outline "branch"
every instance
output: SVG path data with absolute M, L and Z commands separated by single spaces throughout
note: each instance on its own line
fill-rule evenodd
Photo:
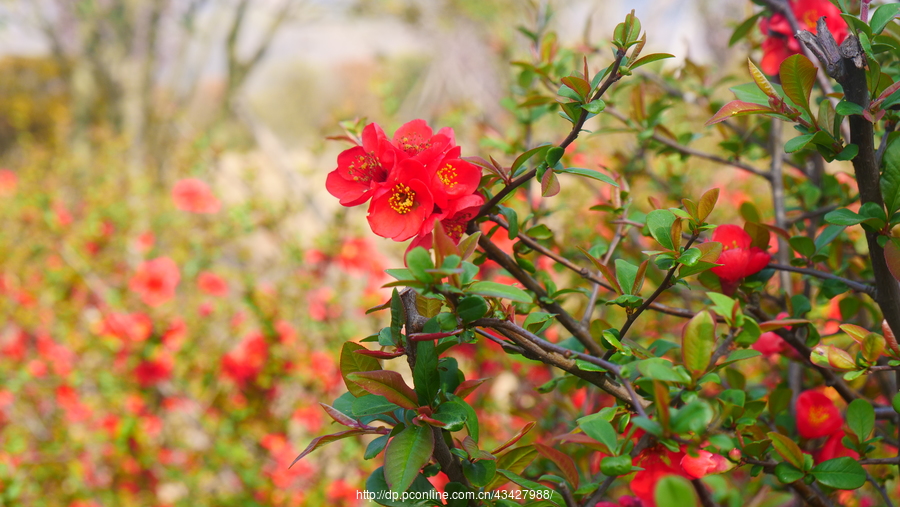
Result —
M 499 191 L 496 195 L 484 204 L 479 211 L 475 218 L 486 216 L 490 211 L 496 205 L 517 188 L 533 178 L 536 174 L 536 169 L 531 169 Z M 617 50 L 610 72 L 590 100 L 591 102 L 602 97 L 612 84 L 618 81 L 622 76 L 619 72 L 619 68 L 625 55 L 625 50 Z M 578 119 L 567 136 L 558 146 L 564 149 L 570 145 L 579 135 L 587 119 L 588 111 L 583 109 Z
M 628 379 L 623 376 L 619 365 L 591 355 L 564 348 L 545 340 L 512 322 L 504 320 L 491 318 L 483 318 L 472 322 L 471 326 L 495 328 L 524 348 L 537 353 L 540 361 L 559 367 L 591 382 L 621 400 L 629 404 L 636 413 L 643 417 L 648 417 L 644 409 L 650 402 L 637 395 Z M 590 380 L 583 374 L 596 372 L 586 372 L 576 367 L 573 357 L 597 365 L 614 374 L 622 383 L 622 387 L 612 383 L 606 376 L 598 375 L 602 385 Z
M 831 501 L 814 488 L 806 484 L 801 479 L 789 484 L 788 484 L 806 503 L 813 507 L 833 507 Z M 764 471 L 768 474 L 774 474 L 774 470 L 777 463 L 773 461 L 761 461 L 745 457 L 741 460 L 747 464 L 758 465 L 763 467 Z
M 653 294 L 648 297 L 635 312 L 629 315 L 625 324 L 620 331 L 618 339 L 622 340 L 632 325 L 636 320 L 653 302 L 660 294 L 669 288 L 671 284 L 671 280 L 679 266 L 676 262 L 670 269 L 662 282 Z M 694 234 L 685 246 L 685 250 L 689 249 L 699 236 L 699 232 Z
M 876 294 L 876 288 L 870 285 L 848 279 L 826 272 L 805 268 L 800 268 L 792 266 L 777 264 L 770 264 L 765 267 L 777 270 L 789 272 L 793 272 L 807 275 L 822 279 L 827 279 L 836 280 L 844 283 L 854 291 L 864 293 L 874 298 Z
M 660 143 L 681 153 L 743 170 L 771 181 L 771 175 L 752 166 L 735 160 L 730 160 L 685 146 L 664 136 L 654 131 L 651 139 Z M 608 105 L 604 110 L 624 123 L 629 124 L 628 118 L 613 107 Z

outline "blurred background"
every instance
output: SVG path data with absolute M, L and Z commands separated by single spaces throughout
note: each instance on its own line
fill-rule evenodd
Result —
M 341 341 L 361 339 L 386 325 L 384 314 L 364 315 L 389 297 L 383 268 L 400 266 L 404 247 L 369 233 L 363 209 L 344 209 L 323 187 L 344 144 L 324 138 L 341 134 L 339 122 L 365 116 L 390 132 L 413 118 L 425 118 L 433 127 L 453 127 L 464 154 L 513 160 L 515 117 L 506 98 L 515 83 L 513 60 L 529 60 L 529 42 L 516 27 L 533 27 L 552 8 L 548 29 L 558 32 L 560 44 L 608 62 L 611 29 L 633 8 L 649 35 L 646 50 L 676 54 L 666 67 L 673 76 L 689 65 L 711 85 L 728 69 L 742 65 L 749 47 L 727 47 L 734 26 L 752 13 L 752 3 L 739 0 L 577 0 L 546 3 L 507 0 L 0 0 L 0 372 L 0 506 L 362 505 L 355 495 L 378 460 L 360 461 L 365 442 L 352 439 L 328 446 L 288 470 L 288 465 L 313 437 L 337 430 L 316 402 L 329 403 L 345 390 L 336 364 Z M 594 394 L 575 389 L 567 399 L 543 397 L 533 389 L 557 374 L 489 347 L 462 349 L 459 360 L 471 378 L 495 377 L 474 397 L 484 413 L 485 439 L 501 442 L 536 417 L 548 417 L 544 431 L 600 402 Z M 614 146 L 592 137 L 580 148 L 589 160 L 610 162 L 637 146 L 633 140 Z M 535 140 L 556 140 L 569 128 L 555 115 L 536 130 Z

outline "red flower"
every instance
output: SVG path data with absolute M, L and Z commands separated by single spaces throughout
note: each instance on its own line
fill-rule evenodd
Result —
M 164 355 L 159 358 L 152 360 L 143 360 L 135 367 L 133 372 L 138 383 L 141 387 L 146 388 L 167 380 L 171 377 L 172 369 L 173 365 L 170 357 Z
M 408 159 L 399 163 L 397 172 L 374 195 L 369 209 L 368 220 L 372 231 L 377 235 L 399 241 L 404 241 L 416 235 L 426 218 L 431 215 L 434 208 L 434 200 L 426 182 L 431 180 L 431 175 L 421 163 Z
M 471 195 L 476 191 L 481 180 L 482 172 L 480 168 L 459 158 L 460 150 L 457 146 L 449 152 L 437 165 L 431 184 L 431 188 L 434 192 L 435 204 L 442 209 L 447 207 L 449 201 Z
M 172 191 L 172 197 L 177 208 L 181 210 L 193 213 L 211 214 L 219 211 L 221 206 L 219 201 L 212 192 L 208 185 L 201 180 L 194 178 L 189 178 L 178 181 L 175 185 Z
M 407 252 L 419 246 L 430 249 L 433 243 L 433 232 L 436 222 L 440 222 L 448 236 L 452 239 L 454 243 L 458 244 L 466 230 L 468 224 L 475 216 L 485 201 L 484 197 L 479 194 L 472 194 L 450 202 L 446 211 L 442 213 L 434 213 L 425 220 L 417 238 L 410 243 Z
M 817 455 L 815 461 L 818 463 L 840 457 L 850 457 L 857 460 L 860 456 L 857 452 L 847 448 L 843 445 L 842 440 L 845 435 L 844 430 L 839 430 L 831 435 Z
M 701 478 L 709 474 L 715 474 L 727 471 L 733 466 L 725 457 L 718 454 L 714 454 L 704 450 L 699 450 L 697 456 L 686 454 L 682 459 L 680 463 L 685 472 L 693 478 Z
M 15 192 L 17 184 L 17 177 L 16 173 L 8 169 L 0 169 L 0 195 L 11 195 Z
M 181 279 L 178 267 L 172 259 L 167 257 L 160 257 L 143 263 L 138 267 L 136 272 L 129 282 L 129 289 L 140 295 L 145 304 L 152 306 L 157 306 L 166 302 L 174 297 L 176 287 Z
M 784 59 L 792 55 L 801 53 L 801 47 L 794 34 L 785 16 L 780 13 L 776 13 L 770 18 L 763 18 L 760 23 L 760 29 L 766 37 L 762 44 L 763 55 L 760 66 L 762 71 L 771 75 L 778 74 L 780 66 Z M 848 34 L 848 27 L 841 17 L 839 9 L 827 0 L 790 0 L 790 6 L 801 28 L 816 34 L 816 23 L 820 17 L 825 16 L 827 25 L 839 45 Z
M 114 336 L 122 340 L 137 341 L 145 341 L 151 334 L 153 326 L 152 321 L 147 315 L 140 313 L 134 313 L 130 314 L 122 313 L 111 313 L 106 315 L 100 326 L 100 334 Z
M 715 263 L 723 265 L 711 268 L 713 273 L 719 276 L 722 284 L 723 293 L 731 295 L 737 287 L 741 279 L 763 270 L 770 260 L 770 254 L 757 247 L 751 247 L 752 239 L 747 232 L 735 225 L 723 225 L 716 228 L 712 237 L 712 241 L 722 243 L 724 249 Z
M 199 274 L 197 280 L 198 285 L 201 291 L 209 295 L 216 297 L 222 297 L 227 296 L 229 290 L 227 282 L 221 277 L 209 271 L 204 271 Z
M 680 464 L 685 455 L 683 452 L 675 453 L 670 451 L 660 444 L 641 451 L 635 459 L 635 466 L 645 469 L 636 473 L 631 483 L 631 490 L 642 502 L 644 507 L 656 507 L 654 496 L 655 489 L 659 480 L 668 475 L 678 475 L 689 479 L 691 478 L 682 468 Z
M 326 183 L 326 188 L 331 195 L 338 198 L 343 206 L 355 206 L 366 202 L 379 185 L 386 181 L 397 157 L 396 150 L 390 143 L 380 126 L 374 123 L 366 126 L 362 133 L 362 146 L 356 146 L 342 152 L 338 157 L 338 167 L 327 176 Z
M 453 147 L 455 143 L 454 135 L 452 129 L 446 128 L 441 129 L 436 135 L 424 120 L 418 119 L 409 122 L 400 127 L 393 136 L 393 144 L 404 154 L 408 157 L 412 157 L 422 161 L 427 161 Z
M 840 430 L 843 420 L 839 411 L 831 400 L 819 391 L 806 391 L 797 396 L 796 405 L 797 431 L 805 438 L 817 438 L 831 435 Z
M 262 370 L 268 357 L 268 346 L 262 333 L 254 332 L 249 335 L 223 357 L 222 366 L 224 374 L 239 384 L 244 384 L 255 379 Z

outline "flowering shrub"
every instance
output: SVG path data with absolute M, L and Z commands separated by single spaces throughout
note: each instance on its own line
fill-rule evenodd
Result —
M 900 368 L 900 351 L 893 333 L 900 319 L 900 248 L 892 233 L 900 208 L 895 192 L 900 174 L 892 133 L 900 76 L 881 71 L 898 56 L 897 5 L 881 5 L 868 20 L 868 1 L 858 17 L 826 1 L 760 2 L 771 8 L 744 22 L 734 33 L 737 40 L 762 16 L 762 71 L 750 62 L 750 83 L 732 88 L 738 99 L 721 106 L 706 95 L 707 126 L 719 125 L 725 157 L 686 146 L 694 135 L 666 121 L 663 114 L 680 92 L 649 93 L 645 82 L 630 88 L 630 112 L 616 98 L 635 69 L 673 55 L 641 55 L 646 36 L 633 12 L 613 31 L 613 58 L 592 74 L 587 56 L 575 63 L 550 34 L 522 29 L 533 43 L 533 62 L 521 62 L 516 101 L 523 135 L 506 143 L 508 156 L 462 157 L 452 129 L 435 132 L 421 119 L 404 124 L 390 139 L 378 125 L 357 122 L 341 137 L 355 144 L 340 154 L 325 186 L 346 207 L 370 202 L 367 220 L 374 235 L 409 243 L 403 268 L 390 270 L 392 298 L 376 308 L 390 314 L 390 325 L 369 336 L 343 344 L 340 371 L 348 391 L 322 408 L 343 430 L 313 439 L 293 464 L 332 441 L 368 434 L 365 460 L 378 460 L 365 485 L 381 505 L 441 504 L 433 492 L 450 492 L 446 505 L 512 505 L 502 496 L 483 496 L 502 486 L 532 492 L 526 505 L 739 505 L 769 502 L 767 490 L 790 492 L 808 505 L 855 504 L 846 491 L 862 490 L 857 500 L 891 502 L 899 487 L 888 467 L 900 466 L 895 445 L 900 398 L 896 384 L 875 377 Z M 727 188 L 650 198 L 646 211 L 630 199 L 637 174 L 626 167 L 573 168 L 570 152 L 594 116 L 602 133 L 610 120 L 636 135 L 644 150 L 709 160 L 761 178 L 772 188 L 773 212 L 747 202 L 720 212 Z M 494 347 L 556 370 L 538 391 L 577 400 L 577 418 L 538 416 L 543 430 L 529 442 L 530 423 L 506 442 L 491 442 L 480 432 L 486 413 L 471 405 L 468 396 L 492 380 L 463 368 L 456 351 Z M 600 199 L 594 217 L 552 198 L 563 192 L 564 174 L 582 177 Z M 552 110 L 571 124 L 559 144 L 532 141 L 533 125 Z M 801 42 L 844 91 L 836 93 L 824 78 L 815 96 L 817 67 L 801 53 Z M 857 180 L 826 173 L 824 163 L 852 161 Z M 768 149 L 769 169 L 765 171 L 742 156 L 752 146 Z M 800 134 L 782 146 L 781 121 L 793 123 Z M 677 335 L 661 331 L 670 317 L 685 319 Z M 400 492 L 430 501 L 380 501 Z M 737 210 L 744 226 L 721 223 Z M 762 128 L 769 141 L 753 138 L 752 128 Z M 824 327 L 823 306 L 837 322 Z M 595 399 L 586 406 L 581 394 L 586 387 Z M 872 317 L 882 324 L 881 334 L 871 331 Z M 781 86 L 773 85 L 764 74 L 777 75 Z M 788 221 L 789 208 L 802 212 Z

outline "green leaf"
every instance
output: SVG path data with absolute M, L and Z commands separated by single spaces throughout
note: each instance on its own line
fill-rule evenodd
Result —
M 900 11 L 900 3 L 888 3 L 878 7 L 872 15 L 870 26 L 874 35 L 880 34 L 887 25 Z
M 893 215 L 896 211 L 900 210 L 900 144 L 899 137 L 894 137 L 894 139 L 890 140 L 883 156 L 883 165 L 884 169 L 882 174 L 881 181 L 882 192 L 889 215 Z
M 474 295 L 460 299 L 457 309 L 457 314 L 464 325 L 468 324 L 483 317 L 488 311 L 488 307 L 487 303 L 483 297 Z
M 427 464 L 431 457 L 434 447 L 434 436 L 430 426 L 408 426 L 394 437 L 387 446 L 385 453 L 384 475 L 387 486 L 394 492 L 403 492 L 407 490 L 419 474 L 420 470 Z
M 619 284 L 625 292 L 627 294 L 632 294 L 632 289 L 635 284 L 638 271 L 638 267 L 630 263 L 623 259 L 616 259 L 615 262 L 616 277 Z
M 592 114 L 598 114 L 604 110 L 607 104 L 601 99 L 597 99 L 592 101 L 587 104 L 582 105 L 582 108 Z
M 644 376 L 654 380 L 683 383 L 690 383 L 691 377 L 686 374 L 683 369 L 679 372 L 670 361 L 663 358 L 651 358 L 642 360 L 637 363 L 638 371 Z
M 685 327 L 682 334 L 682 354 L 685 367 L 691 372 L 692 378 L 697 379 L 706 371 L 713 353 L 716 338 L 715 333 L 716 322 L 709 312 L 703 311 L 696 314 Z
M 616 453 L 618 434 L 609 422 L 601 414 L 597 413 L 577 419 L 577 424 L 586 435 L 607 447 L 610 453 Z
M 785 460 L 799 469 L 803 469 L 804 461 L 803 453 L 797 444 L 790 438 L 775 432 L 768 432 L 767 435 L 772 442 L 773 447 Z
M 534 459 L 538 454 L 536 449 L 530 445 L 512 448 L 497 459 L 497 469 L 507 470 L 517 474 L 522 473 Z M 505 477 L 497 475 L 494 479 L 487 487 L 487 491 L 495 489 L 499 486 L 509 481 Z
M 821 483 L 825 485 L 836 489 L 851 490 L 861 488 L 866 480 L 866 472 L 862 467 L 855 459 L 848 457 L 842 457 L 825 461 L 814 467 L 810 473 Z
M 365 485 L 365 491 L 373 496 L 376 503 L 388 507 L 411 507 L 421 505 L 417 502 L 407 501 L 393 500 L 386 482 L 384 468 L 379 466 L 368 478 Z M 421 493 L 423 498 L 432 498 L 436 492 L 434 487 L 424 475 L 419 474 L 407 491 Z
M 856 399 L 848 405 L 846 413 L 846 419 L 849 429 L 859 438 L 860 442 L 866 441 L 874 428 L 875 422 L 875 414 L 874 409 L 868 401 L 863 399 Z
M 515 175 L 518 168 L 531 158 L 536 155 L 540 155 L 543 157 L 547 150 L 554 146 L 549 144 L 545 144 L 534 148 L 525 152 L 515 159 L 511 167 L 511 173 Z
M 650 54 L 640 58 L 630 65 L 628 69 L 633 70 L 641 66 L 657 61 L 670 58 L 674 58 L 674 55 L 663 53 L 657 53 L 653 54 Z
M 618 188 L 619 184 L 610 177 L 598 171 L 590 169 L 571 167 L 567 168 L 555 169 L 555 172 L 559 173 L 572 174 L 586 177 L 606 183 Z
M 864 111 L 863 107 L 858 104 L 845 100 L 841 100 L 835 108 L 835 112 L 839 115 L 843 116 L 858 115 L 862 115 Z
M 382 396 L 376 395 L 367 395 L 358 398 L 354 398 L 352 402 L 352 415 L 357 418 L 393 412 L 400 407 L 396 404 L 391 402 Z
M 680 434 L 691 432 L 698 434 L 705 432 L 714 415 L 712 407 L 705 400 L 696 400 L 677 410 L 671 418 L 671 429 L 673 433 Z
M 550 494 L 550 503 L 558 507 L 562 507 L 566 505 L 563 497 L 558 492 L 539 483 L 524 478 L 513 472 L 508 470 L 498 469 L 497 472 L 516 484 L 524 488 L 522 489 L 542 492 L 541 498 L 546 498 L 546 494 Z
M 480 460 L 473 462 L 466 460 L 462 460 L 462 466 L 464 474 L 471 484 L 476 487 L 482 487 L 487 485 L 493 480 L 496 473 L 496 460 Z
M 366 391 L 372 394 L 383 396 L 393 403 L 408 409 L 415 409 L 419 406 L 416 402 L 417 396 L 415 391 L 407 385 L 400 374 L 394 371 L 378 370 L 379 371 L 360 372 L 349 374 L 347 378 L 361 387 Z
M 560 160 L 565 153 L 565 149 L 555 146 L 553 146 L 547 150 L 547 152 L 545 155 L 545 161 L 548 168 L 553 168 Z
M 661 478 L 656 484 L 654 494 L 654 499 L 657 507 L 696 507 L 699 505 L 696 493 L 690 481 L 683 477 L 676 475 L 668 475 Z
M 416 247 L 406 255 L 406 259 L 407 267 L 412 273 L 416 280 L 428 283 L 432 283 L 435 277 L 426 271 L 434 268 L 434 264 L 430 253 L 422 247 Z
M 681 254 L 678 259 L 678 262 L 686 266 L 695 266 L 703 255 L 703 253 L 699 248 L 692 247 Z
M 365 430 L 355 429 L 351 429 L 337 433 L 314 438 L 302 453 L 296 457 L 289 467 L 290 468 L 298 461 L 315 450 L 329 443 L 349 437 L 362 434 L 367 433 Z
M 795 236 L 789 239 L 790 247 L 803 256 L 808 258 L 813 256 L 816 251 L 815 243 L 809 237 L 803 236 Z
M 814 134 L 806 134 L 791 139 L 785 144 L 784 151 L 787 153 L 793 153 L 798 151 L 804 148 L 813 140 Z
M 448 401 L 441 404 L 431 417 L 445 424 L 443 428 L 449 431 L 454 432 L 462 430 L 468 419 L 469 415 L 468 411 L 461 403 L 454 401 Z
M 365 347 L 356 343 L 347 341 L 343 344 L 339 361 L 341 374 L 345 384 L 349 392 L 356 397 L 364 396 L 368 393 L 358 385 L 348 379 L 347 375 L 358 372 L 367 371 L 380 370 L 381 367 L 377 359 L 367 356 L 355 353 L 356 350 L 365 350 Z
M 383 435 L 376 438 L 370 442 L 365 451 L 364 455 L 364 459 L 367 460 L 371 459 L 377 456 L 386 446 L 389 440 L 389 435 Z
M 845 208 L 841 208 L 827 213 L 824 218 L 828 223 L 843 226 L 857 225 L 866 219 L 855 212 Z
M 417 346 L 416 357 L 416 363 L 413 373 L 414 387 L 418 397 L 418 401 L 419 405 L 426 406 L 431 405 L 437 395 L 440 384 L 440 380 L 437 369 L 438 365 L 438 356 L 435 350 L 435 346 L 432 340 L 417 342 L 411 342 Z
M 675 248 L 671 235 L 671 229 L 672 225 L 676 219 L 675 215 L 668 210 L 662 209 L 650 211 L 646 218 L 646 224 L 653 238 L 665 248 L 670 250 Z
M 518 217 L 516 211 L 505 206 L 500 205 L 498 208 L 501 215 L 506 219 L 508 226 L 508 239 L 512 240 L 516 238 L 518 234 L 519 224 Z
M 472 284 L 466 291 L 467 293 L 490 297 L 495 297 L 507 299 L 515 302 L 528 303 L 532 303 L 532 298 L 524 290 L 500 283 L 487 281 L 479 281 Z
M 797 481 L 803 478 L 805 474 L 799 469 L 787 462 L 783 462 L 776 465 L 774 472 L 779 481 L 786 485 Z
M 743 21 L 734 31 L 728 43 L 729 47 L 733 45 L 748 33 L 756 26 L 758 18 L 764 13 L 761 10 L 760 12 Z

